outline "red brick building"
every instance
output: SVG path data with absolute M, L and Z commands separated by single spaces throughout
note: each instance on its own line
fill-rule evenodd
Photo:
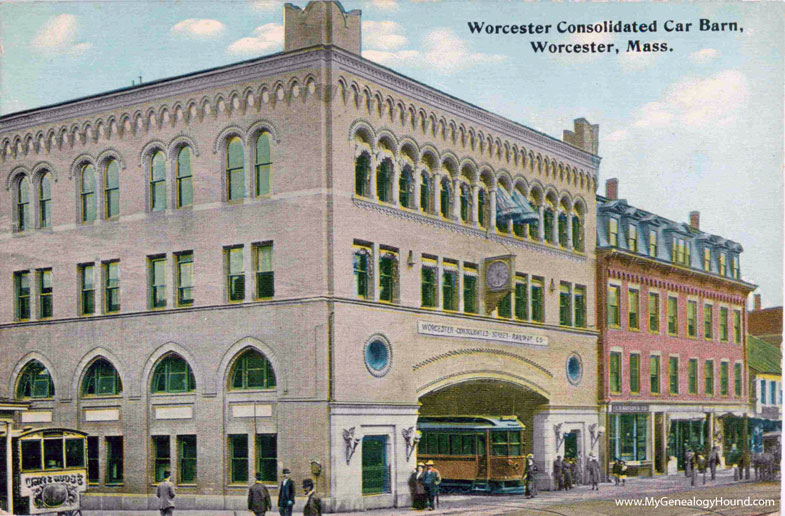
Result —
M 691 212 L 689 224 L 675 222 L 629 205 L 626 200 L 617 198 L 617 181 L 611 178 L 606 185 L 606 197 L 597 196 L 597 263 L 598 321 L 600 332 L 600 403 L 605 419 L 605 455 L 608 462 L 618 457 L 627 462 L 631 474 L 649 475 L 672 472 L 681 467 L 686 448 L 703 449 L 713 442 L 730 448 L 723 436 L 724 419 L 744 414 L 749 408 L 748 382 L 745 361 L 745 299 L 755 286 L 740 280 L 739 259 L 741 244 L 699 231 L 699 213 Z
M 753 310 L 748 313 L 748 334 L 755 336 L 767 342 L 781 347 L 783 338 L 783 306 L 761 309 L 761 303 L 760 294 L 754 295 L 754 305 Z

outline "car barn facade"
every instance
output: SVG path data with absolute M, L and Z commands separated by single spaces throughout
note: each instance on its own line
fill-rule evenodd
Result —
M 550 464 L 558 453 L 582 458 L 597 448 L 601 432 L 597 402 L 597 336 L 595 316 L 595 191 L 599 165 L 598 128 L 579 118 L 561 142 L 360 58 L 360 11 L 345 12 L 338 2 L 311 2 L 303 9 L 285 6 L 285 52 L 0 118 L 0 237 L 3 248 L 0 276 L 7 278 L 0 298 L 1 396 L 30 404 L 16 423 L 33 427 L 57 426 L 87 431 L 89 487 L 85 508 L 145 509 L 155 506 L 155 487 L 165 469 L 172 471 L 181 508 L 242 509 L 248 484 L 258 471 L 274 490 L 283 466 L 297 479 L 313 478 L 329 512 L 409 504 L 408 479 L 416 461 L 418 415 L 517 416 L 524 425 L 524 446 L 540 464 L 542 488 L 550 486 Z

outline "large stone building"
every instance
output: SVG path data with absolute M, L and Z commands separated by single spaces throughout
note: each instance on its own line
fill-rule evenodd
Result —
M 303 9 L 286 5 L 284 53 L 0 117 L 0 238 L 2 242 L 0 305 L 0 396 L 30 403 L 17 423 L 33 427 L 60 426 L 88 431 L 89 507 L 146 508 L 154 506 L 154 485 L 169 468 L 178 486 L 178 508 L 243 508 L 246 485 L 256 471 L 274 485 L 283 467 L 291 468 L 294 479 L 313 477 L 330 511 L 404 505 L 409 502 L 408 478 L 414 464 L 412 429 L 420 414 L 516 414 L 526 425 L 527 451 L 533 451 L 543 471 L 557 454 L 586 455 L 598 439 L 595 308 L 595 189 L 598 172 L 597 128 L 580 118 L 560 141 L 455 98 L 360 57 L 360 12 L 345 12 L 337 2 L 311 2 Z
M 598 196 L 597 253 L 601 365 L 600 369 L 601 389 L 600 400 L 606 423 L 607 455 L 609 461 L 617 457 L 626 461 L 632 474 L 651 475 L 673 472 L 682 468 L 685 449 L 702 450 L 716 442 L 726 453 L 734 446 L 741 447 L 741 434 L 735 431 L 739 418 L 748 413 L 749 399 L 746 361 L 746 297 L 756 287 L 740 279 L 741 244 L 700 231 L 698 212 L 690 212 L 690 224 L 678 223 L 631 205 L 618 197 L 618 180 L 608 179 L 605 197 Z

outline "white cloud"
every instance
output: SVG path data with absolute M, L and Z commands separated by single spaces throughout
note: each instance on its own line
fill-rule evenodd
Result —
M 225 30 L 224 24 L 219 21 L 210 19 L 195 19 L 191 18 L 179 22 L 171 28 L 171 32 L 175 34 L 199 39 L 203 39 L 218 36 Z
M 398 23 L 391 21 L 382 21 L 378 22 L 372 21 L 364 21 L 362 24 L 363 45 L 369 49 L 389 51 L 398 49 L 407 43 L 407 39 L 400 33 L 402 29 Z
M 694 62 L 702 63 L 703 62 L 708 62 L 712 60 L 718 56 L 719 52 L 715 49 L 709 48 L 705 48 L 690 54 L 689 58 Z
M 398 10 L 398 5 L 397 0 L 371 0 L 371 6 L 382 10 L 393 11 Z
M 464 40 L 457 36 L 450 28 L 437 28 L 428 33 L 423 40 L 422 64 L 445 74 L 451 74 L 479 64 L 498 63 L 506 60 L 506 56 L 498 54 L 488 54 L 472 52 Z
M 81 41 L 76 41 L 77 35 L 77 20 L 76 16 L 68 14 L 63 14 L 50 18 L 47 22 L 36 34 L 32 41 L 32 46 L 42 52 L 47 52 L 78 55 L 86 51 L 92 47 L 92 43 Z
M 251 54 L 259 54 L 268 53 L 272 50 L 276 50 L 281 49 L 283 45 L 284 35 L 283 25 L 275 23 L 269 23 L 255 28 L 252 37 L 241 38 L 230 45 L 226 51 L 232 54 L 240 54 L 244 55 Z
M 252 0 L 251 2 L 253 10 L 262 11 L 266 11 L 273 10 L 278 8 L 282 8 L 285 3 L 280 0 Z
M 372 50 L 364 50 L 362 54 L 364 58 L 371 60 L 384 65 L 399 63 L 403 60 L 410 61 L 414 61 L 420 57 L 420 52 L 413 50 L 402 50 L 397 52 L 393 52 Z
M 601 140 L 605 143 L 615 143 L 620 142 L 624 140 L 629 137 L 629 131 L 622 129 L 614 131 L 609 134 Z

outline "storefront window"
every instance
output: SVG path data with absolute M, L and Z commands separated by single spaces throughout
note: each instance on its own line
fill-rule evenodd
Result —
M 646 446 L 647 424 L 648 414 L 613 414 L 610 419 L 611 424 L 609 436 L 612 456 L 611 459 L 618 457 L 626 461 L 643 461 L 647 459 Z

